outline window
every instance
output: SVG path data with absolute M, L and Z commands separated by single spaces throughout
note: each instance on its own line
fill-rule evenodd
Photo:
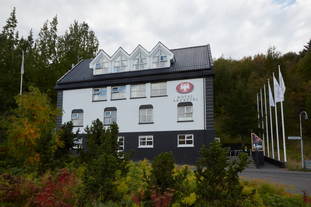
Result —
M 139 112 L 139 123 L 142 124 L 147 123 L 151 123 L 152 125 L 153 121 L 153 106 L 151 105 L 142 105 L 141 107 L 140 105 Z
M 104 125 L 109 125 L 113 123 L 113 122 L 117 123 L 117 111 L 116 107 L 107 107 L 109 108 L 105 108 L 104 113 Z
M 194 145 L 194 138 L 193 134 L 186 134 L 184 135 L 178 135 L 178 147 L 193 147 Z
M 96 101 L 107 100 L 107 88 L 97 88 L 93 89 L 93 101 Z
M 118 140 L 119 145 L 119 149 L 118 152 L 120 152 L 124 151 L 124 137 L 123 136 L 119 136 L 117 142 Z
M 76 109 L 72 111 L 71 120 L 73 124 L 74 127 L 83 126 L 83 110 L 81 109 Z
M 160 68 L 165 67 L 165 65 L 167 61 L 167 57 L 165 53 L 161 50 L 157 50 L 159 51 L 153 56 L 153 68 Z
M 142 148 L 153 148 L 153 136 L 139 136 L 139 146 L 137 147 Z
M 121 55 L 120 54 L 116 60 L 115 59 L 114 66 L 114 72 L 122 72 L 126 71 L 127 67 L 127 59 L 125 58 Z
M 83 140 L 82 142 L 83 138 L 82 137 L 80 138 L 75 138 L 74 140 L 74 144 L 75 144 L 73 148 L 73 149 L 77 149 L 81 148 L 82 150 L 83 146 Z
M 146 96 L 146 85 L 144 84 L 140 84 L 138 85 L 131 85 L 131 98 L 144 97 Z
M 112 87 L 111 90 L 111 99 L 125 99 L 126 95 L 126 86 L 119 86 L 117 87 Z
M 133 61 L 133 70 L 141 70 L 146 69 L 146 57 L 143 55 L 142 54 L 140 51 L 134 58 Z
M 95 74 L 103 74 L 108 73 L 108 60 L 105 58 L 104 57 L 100 58 L 96 63 L 95 68 Z
M 191 102 L 182 102 L 178 104 L 178 121 L 192 121 L 193 119 L 193 106 Z
M 160 83 L 151 83 L 151 96 L 164 96 L 168 93 L 167 92 L 166 82 L 162 82 Z

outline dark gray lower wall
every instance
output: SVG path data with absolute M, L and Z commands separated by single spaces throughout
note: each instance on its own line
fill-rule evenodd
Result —
M 183 164 L 194 165 L 200 156 L 199 151 L 204 144 L 209 150 L 210 146 L 210 143 L 214 141 L 215 134 L 213 130 L 190 130 L 188 131 L 172 131 L 150 132 L 121 133 L 119 133 L 119 136 L 124 136 L 124 148 L 125 152 L 130 153 L 133 148 L 135 151 L 135 155 L 130 159 L 136 162 L 145 159 L 152 161 L 162 152 L 172 152 L 175 159 L 175 164 Z M 194 134 L 194 147 L 177 147 L 177 134 Z M 153 135 L 154 148 L 138 148 L 138 141 L 139 137 L 144 135 Z M 86 152 L 87 148 L 86 143 L 87 139 L 83 136 L 83 148 Z
M 172 152 L 175 159 L 175 164 L 185 164 L 194 165 L 196 162 L 198 157 L 200 157 L 199 151 L 205 144 L 207 148 L 211 147 L 209 143 L 213 142 L 214 138 L 214 130 L 199 130 L 195 131 L 176 131 L 154 132 L 148 132 L 126 133 L 121 133 L 118 135 L 124 136 L 125 144 L 125 152 L 130 153 L 131 149 L 135 150 L 134 158 L 133 156 L 131 160 L 136 161 L 142 160 L 145 158 L 151 161 L 156 157 L 162 152 Z M 194 147 L 177 147 L 177 134 L 194 134 Z M 143 135 L 153 135 L 154 144 L 154 148 L 138 148 L 138 137 Z

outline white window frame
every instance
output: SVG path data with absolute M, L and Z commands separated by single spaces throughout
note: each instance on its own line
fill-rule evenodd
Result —
M 157 83 L 151 83 L 151 94 L 152 98 L 154 96 L 166 96 L 167 94 L 167 82 L 161 82 Z
M 139 84 L 135 85 L 131 85 L 131 98 L 137 98 L 146 97 L 146 84 Z
M 93 91 L 93 97 L 92 95 L 93 101 L 106 101 L 107 99 L 107 89 L 106 87 L 104 88 L 94 88 Z M 105 94 L 104 92 L 105 90 Z
M 189 121 L 193 121 L 193 106 L 189 106 L 191 105 L 187 106 L 178 106 L 178 121 L 182 121 L 181 122 L 185 121 L 185 122 Z M 183 111 L 183 113 L 180 112 Z M 190 109 L 190 113 L 189 111 Z M 189 116 L 190 115 L 192 116 Z
M 147 69 L 147 59 L 145 55 L 141 52 L 139 52 L 133 59 L 133 70 L 142 70 Z
M 112 124 L 113 122 L 117 123 L 117 110 L 108 110 L 110 111 L 106 110 L 108 111 L 104 111 L 104 125 L 106 126 Z M 109 120 L 108 122 L 105 120 Z
M 194 147 L 194 135 L 192 134 L 181 134 L 177 135 L 177 147 Z M 180 143 L 181 140 L 179 139 L 183 138 L 184 139 L 184 143 Z M 190 145 L 189 143 L 186 142 L 189 141 L 187 142 L 191 141 Z
M 124 146 L 125 148 L 124 141 L 124 136 L 118 136 L 117 142 L 118 140 L 119 148 L 117 152 L 118 152 L 118 153 L 123 151 L 124 153 Z M 125 158 L 123 157 L 122 157 L 120 158 Z
M 126 99 L 126 86 L 113 86 L 115 87 L 111 87 L 111 100 L 124 99 Z M 121 89 L 123 90 L 120 90 Z
M 154 148 L 154 143 L 153 136 L 151 135 L 147 135 L 143 136 L 139 136 L 138 143 L 138 148 Z
M 127 58 L 126 58 L 121 54 L 115 59 L 114 64 L 113 72 L 123 72 L 127 71 L 127 62 L 128 62 Z
M 139 122 L 140 124 L 149 123 L 153 123 L 153 108 L 141 108 L 143 109 L 139 109 Z
M 108 73 L 109 71 L 108 72 L 109 66 L 109 62 L 106 58 L 102 57 L 96 62 L 95 67 L 95 75 L 104 74 Z
M 83 112 L 73 112 L 76 110 L 73 110 L 71 114 L 71 122 L 72 122 L 74 127 L 79 127 L 83 126 Z
M 168 55 L 165 53 L 160 49 L 159 49 L 152 58 L 153 66 L 152 64 L 153 68 L 161 68 L 166 67 L 167 57 Z
M 79 149 L 79 148 L 83 149 L 83 138 L 82 137 L 80 138 L 75 138 L 74 141 L 75 146 L 73 146 L 73 149 Z

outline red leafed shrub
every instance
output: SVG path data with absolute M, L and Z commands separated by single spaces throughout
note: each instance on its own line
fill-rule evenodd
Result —
M 165 207 L 170 206 L 172 199 L 174 195 L 174 192 L 175 190 L 168 188 L 162 194 L 161 189 L 162 188 L 158 188 L 158 190 L 154 185 L 151 191 L 150 189 L 150 195 L 153 202 L 153 206 L 158 207 Z
M 139 199 L 138 196 L 134 193 L 136 192 L 132 191 L 132 197 L 135 203 L 139 206 L 141 206 L 144 196 L 144 192 L 141 186 L 140 197 Z
M 68 169 L 61 169 L 57 174 L 56 180 L 55 178 L 53 181 L 53 177 L 50 175 L 46 181 L 42 183 L 42 187 L 39 192 L 39 193 L 36 194 L 37 199 L 35 203 L 39 206 L 45 207 L 46 206 L 69 207 L 77 202 L 73 194 L 74 187 L 76 186 L 76 176 L 74 171 L 72 175 Z
M 23 206 L 24 204 L 32 202 L 34 200 L 35 194 L 39 190 L 33 183 L 26 179 L 21 176 L 15 176 L 5 173 L 3 173 L 0 177 L 0 202 L 8 202 L 16 205 L 17 206 Z
M 305 206 L 309 203 L 311 203 L 311 196 L 309 196 L 307 195 L 307 191 L 303 190 L 302 189 L 303 195 L 302 196 L 304 204 L 305 204 Z

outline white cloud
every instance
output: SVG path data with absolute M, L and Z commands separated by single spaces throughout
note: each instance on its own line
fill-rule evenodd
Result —
M 0 12 L 0 23 L 3 27 L 12 10 L 15 6 L 18 23 L 17 29 L 21 35 L 27 36 L 30 29 L 33 29 L 35 38 L 46 19 L 50 21 L 57 15 L 59 35 L 62 35 L 76 19 L 81 24 L 84 20 L 95 33 L 99 40 L 101 48 L 111 55 L 121 46 L 130 54 L 139 43 L 149 51 L 160 41 L 171 49 L 185 47 L 210 44 L 213 56 L 217 58 L 222 55 L 236 59 L 246 56 L 253 56 L 259 53 L 265 53 L 269 46 L 276 46 L 277 50 L 283 53 L 300 51 L 311 37 L 311 11 L 311 0 L 241 0 L 237 1 L 225 0 L 212 1 L 198 0 L 170 0 L 147 1 L 143 0 L 129 1 L 125 0 L 113 1 L 94 0 L 90 2 L 79 0 L 56 0 L 52 1 L 34 0 L 25 1 L 21 0 L 0 0 L 1 5 Z

